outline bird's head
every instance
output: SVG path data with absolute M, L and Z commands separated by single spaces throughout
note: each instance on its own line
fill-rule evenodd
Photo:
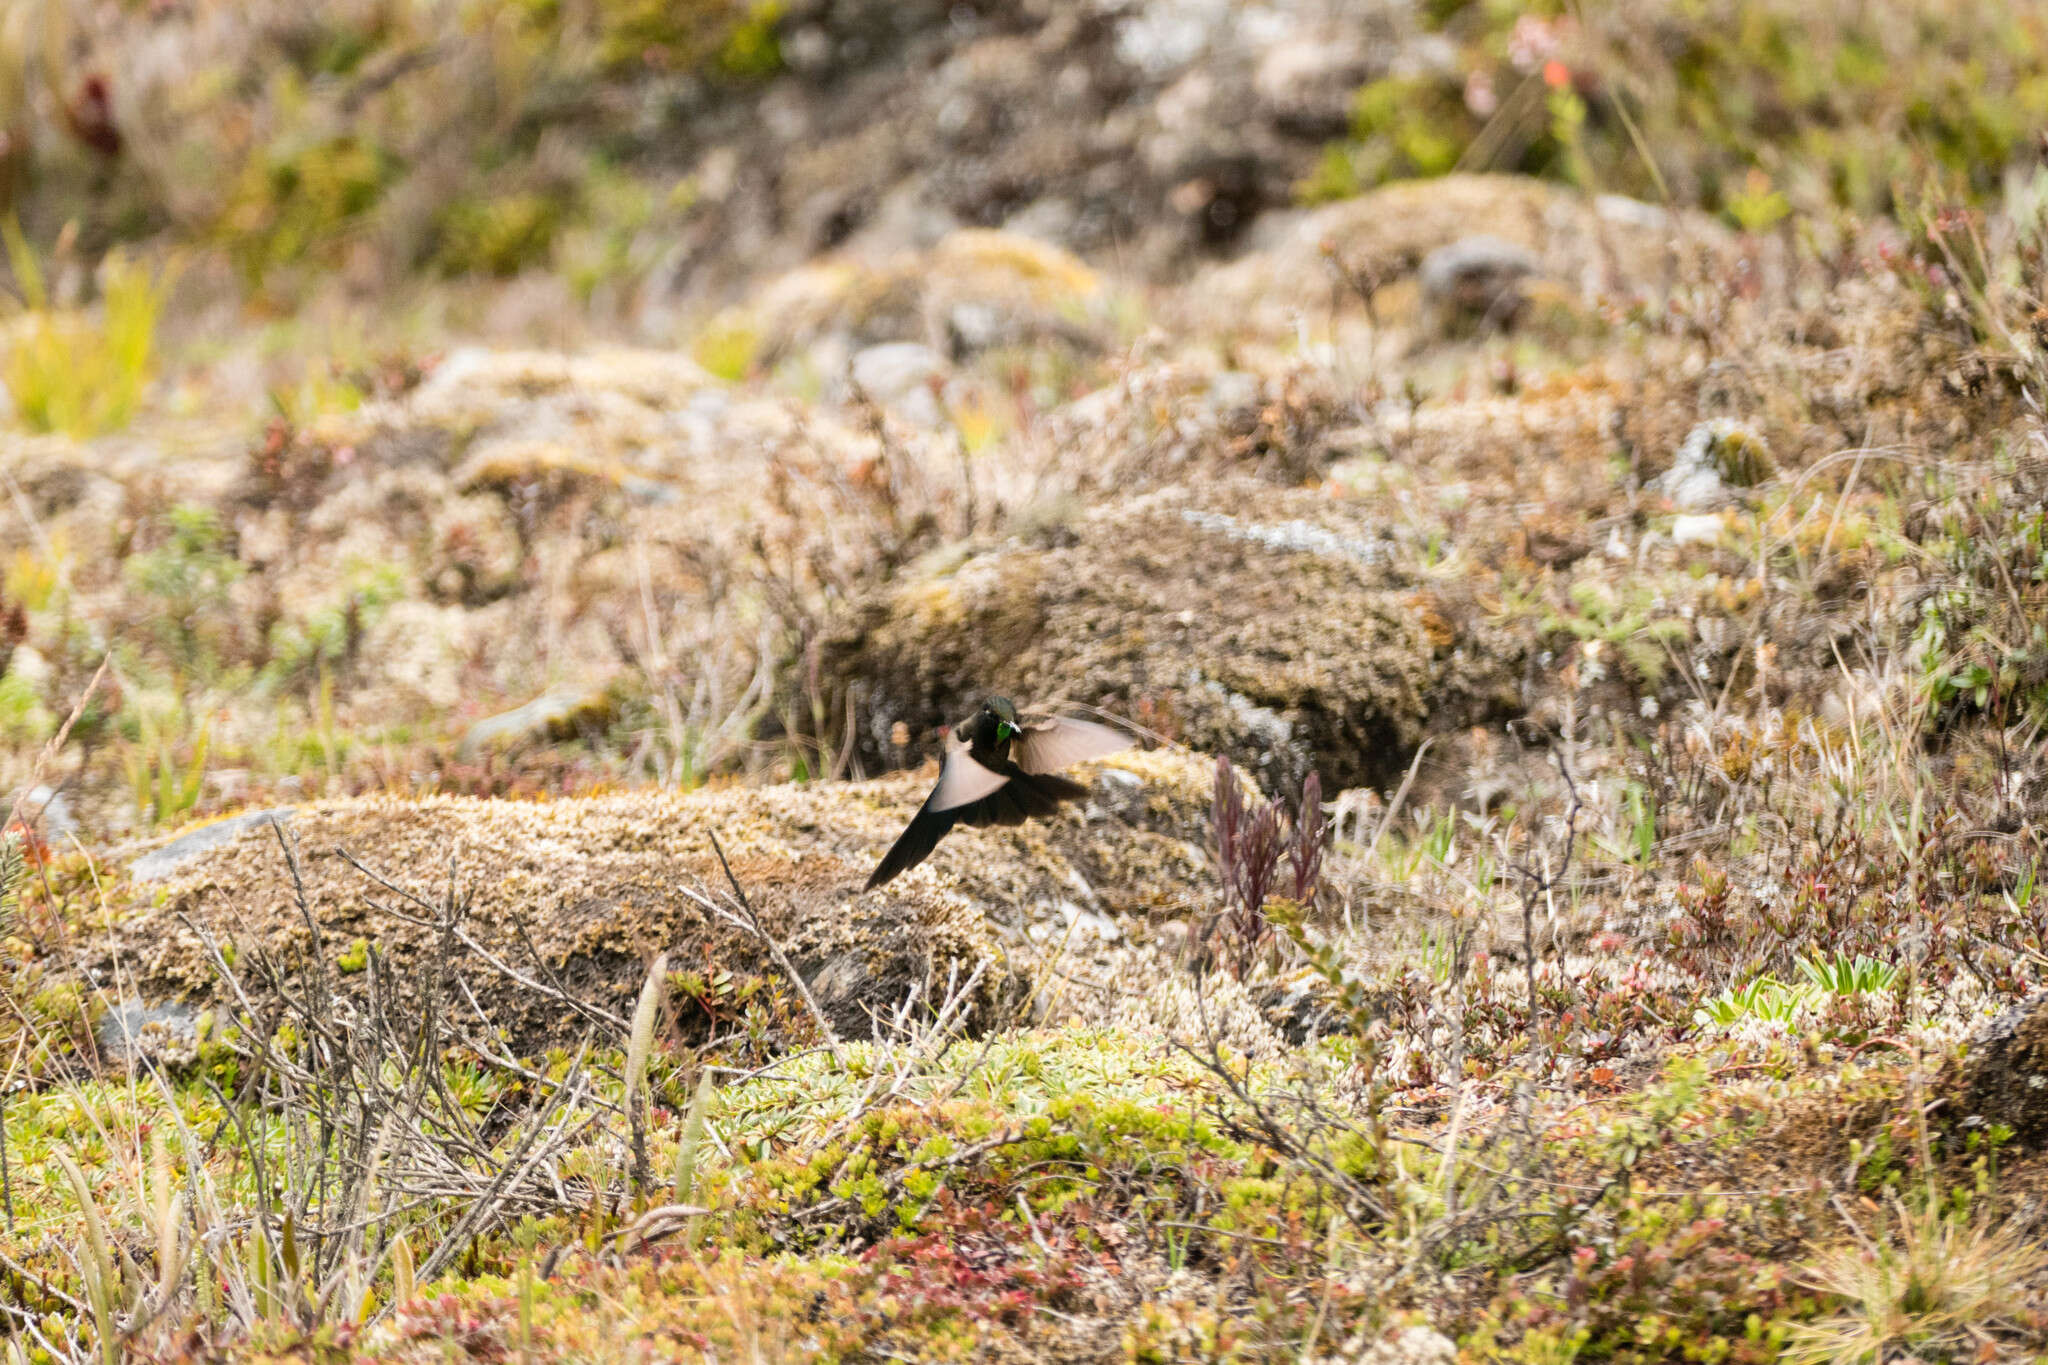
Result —
M 993 732 L 998 743 L 1007 742 L 1021 731 L 1016 710 L 1009 698 L 991 697 L 984 702 L 983 710 L 994 722 Z

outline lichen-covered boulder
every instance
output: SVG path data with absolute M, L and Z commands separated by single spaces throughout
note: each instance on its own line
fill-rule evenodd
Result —
M 876 893 L 861 892 L 865 876 L 923 798 L 932 774 L 905 774 L 879 782 L 621 794 L 540 802 L 386 797 L 313 803 L 296 809 L 285 826 L 296 843 L 313 930 L 299 908 L 273 820 L 265 819 L 193 850 L 132 895 L 116 894 L 88 969 L 120 973 L 147 1003 L 218 1001 L 224 992 L 207 943 L 228 944 L 246 988 L 257 989 L 267 960 L 301 987 L 316 966 L 340 993 L 360 995 L 368 983 L 366 942 L 401 996 L 417 991 L 444 947 L 426 912 L 373 883 L 340 856 L 341 850 L 438 907 L 453 892 L 468 905 L 462 928 L 480 951 L 458 945 L 453 960 L 488 1016 L 524 1051 L 577 1036 L 585 1025 L 570 1008 L 512 976 L 560 983 L 578 999 L 625 1016 L 655 954 L 690 970 L 774 973 L 773 955 L 754 933 L 706 910 L 685 888 L 722 899 L 727 887 L 711 844 L 715 833 L 762 924 L 807 979 L 836 1030 L 863 1037 L 918 987 L 926 1004 L 980 968 L 971 1021 L 985 1028 L 1015 1021 L 1030 1004 L 1032 973 L 1043 943 L 1083 913 L 1108 924 L 1202 898 L 1209 875 L 1202 850 L 1211 771 L 1205 759 L 1168 751 L 1128 753 L 1075 771 L 1095 785 L 1096 799 L 1016 830 L 956 830 L 926 864 Z
M 1568 297 L 1585 300 L 1658 291 L 1667 286 L 1678 261 L 1719 256 L 1730 252 L 1730 234 L 1704 215 L 1683 214 L 1612 196 L 1594 197 L 1544 181 L 1508 175 L 1459 174 L 1426 180 L 1399 182 L 1272 224 L 1262 248 L 1211 270 L 1191 296 L 1255 330 L 1290 334 L 1301 314 L 1324 315 L 1334 304 L 1360 308 L 1354 284 L 1374 289 L 1375 316 L 1385 324 L 1411 324 L 1422 311 L 1431 283 L 1422 270 L 1434 253 L 1469 239 L 1483 227 L 1495 269 L 1512 253 L 1516 278 L 1541 275 Z
M 1975 1128 L 1994 1123 L 2011 1128 L 2018 1143 L 2031 1148 L 2048 1141 L 2048 992 L 2036 992 L 1980 1027 L 1970 1040 L 1966 1052 L 1945 1071 L 1936 1089 L 1948 1101 L 1942 1113 L 1947 1120 Z
M 1017 233 L 964 228 L 950 233 L 928 247 L 872 260 L 837 255 L 806 264 L 766 284 L 748 302 L 722 312 L 716 327 L 754 342 L 759 363 L 772 365 L 806 351 L 828 379 L 859 349 L 892 344 L 918 344 L 946 360 L 961 360 L 996 346 L 1054 344 L 1091 354 L 1105 346 L 1112 299 L 1101 278 L 1079 259 L 1047 243 Z
M 1509 326 L 1524 306 L 1523 281 L 1540 273 L 1540 263 L 1531 251 L 1488 234 L 1477 234 L 1432 250 L 1421 262 L 1418 278 L 1427 314 L 1433 318 L 1438 329 L 1450 335 Z
M 1450 584 L 1420 581 L 1393 566 L 1384 526 L 1364 504 L 1245 482 L 1213 485 L 1201 495 L 1170 487 L 992 547 L 936 556 L 861 602 L 824 646 L 824 671 L 854 708 L 856 747 L 869 765 L 900 766 L 932 751 L 937 726 L 960 719 L 989 691 L 1036 705 L 1068 701 L 1108 709 L 1198 748 L 1225 752 L 1272 789 L 1294 786 L 1311 766 L 1336 788 L 1395 782 L 1425 734 L 1516 713 L 1519 645 L 1481 623 Z

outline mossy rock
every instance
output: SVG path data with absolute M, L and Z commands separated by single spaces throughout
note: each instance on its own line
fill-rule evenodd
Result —
M 1962 1057 L 1949 1065 L 1937 1083 L 1937 1092 L 1945 1098 L 1944 1115 L 1969 1129 L 2002 1124 L 2022 1147 L 2032 1151 L 2048 1143 L 2048 992 L 2036 992 L 1977 1029 Z
M 1200 749 L 1225 752 L 1270 789 L 1291 790 L 1314 767 L 1330 789 L 1397 782 L 1426 734 L 1519 713 L 1519 643 L 1478 624 L 1449 591 L 1390 568 L 1384 525 L 1361 506 L 1257 484 L 1233 482 L 1200 495 L 1168 488 L 995 547 L 936 556 L 855 606 L 824 645 L 824 672 L 855 712 L 855 745 L 865 764 L 897 767 L 934 751 L 937 726 L 959 720 L 989 691 L 1039 705 L 1062 701 L 1104 707 Z
M 1552 281 L 1561 298 L 1575 297 L 1583 304 L 1610 293 L 1656 292 L 1665 286 L 1678 260 L 1724 261 L 1733 259 L 1732 236 L 1709 218 L 1610 196 L 1594 196 L 1531 177 L 1493 174 L 1454 174 L 1432 179 L 1400 181 L 1313 210 L 1276 233 L 1270 246 L 1218 267 L 1200 283 L 1204 304 L 1244 325 L 1290 333 L 1303 310 L 1324 314 L 1333 306 L 1332 265 L 1375 287 L 1373 317 L 1390 326 L 1412 326 L 1426 309 L 1417 276 L 1431 254 L 1482 232 L 1502 250 L 1527 252 L 1527 274 Z M 1352 310 L 1363 306 L 1349 288 L 1335 295 L 1336 304 Z
M 1736 422 L 1720 421 L 1707 424 L 1707 455 L 1722 480 L 1735 487 L 1752 487 L 1775 475 L 1777 467 L 1765 438 L 1751 427 Z
M 756 938 L 682 894 L 684 886 L 722 897 L 726 885 L 711 843 L 714 831 L 763 923 L 810 982 L 837 1031 L 863 1037 L 916 987 L 928 1003 L 981 967 L 970 1022 L 983 1029 L 1015 1022 L 1030 1001 L 1031 930 L 1060 922 L 1061 907 L 1081 896 L 1110 916 L 1150 914 L 1203 896 L 1209 872 L 1200 850 L 1210 792 L 1208 760 L 1175 752 L 1130 752 L 1091 769 L 1099 799 L 1017 830 L 956 831 L 927 863 L 879 892 L 862 893 L 864 878 L 923 798 L 932 775 L 910 774 L 879 782 L 631 793 L 541 802 L 383 796 L 300 806 L 289 822 L 320 944 L 296 904 L 284 854 L 268 819 L 198 851 L 154 884 L 117 886 L 87 969 L 130 974 L 143 1001 L 217 1004 L 222 992 L 206 942 L 230 943 L 245 988 L 260 994 L 258 960 L 276 964 L 289 988 L 303 991 L 307 973 L 323 964 L 331 988 L 360 1002 L 372 979 L 414 1001 L 443 949 L 436 930 L 381 911 L 373 902 L 419 917 L 424 912 L 365 878 L 339 851 L 437 905 L 453 886 L 470 901 L 464 928 L 500 965 L 459 947 L 452 960 L 489 1016 L 523 1053 L 579 1037 L 584 1023 L 558 1001 L 513 979 L 504 969 L 562 982 L 576 997 L 625 1018 L 655 953 L 689 968 L 773 975 L 775 962 Z M 334 970 L 362 942 L 364 971 Z

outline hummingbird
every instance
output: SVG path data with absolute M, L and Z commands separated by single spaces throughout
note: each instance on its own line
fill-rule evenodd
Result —
M 1057 774 L 1058 769 L 1130 748 L 1134 741 L 1123 732 L 1102 724 L 1066 718 L 1020 714 L 1008 698 L 990 696 L 971 718 L 947 734 L 939 779 L 922 806 L 870 876 L 864 889 L 875 889 L 922 862 L 956 824 L 1017 826 L 1030 817 L 1052 815 L 1061 803 L 1085 797 L 1087 786 Z

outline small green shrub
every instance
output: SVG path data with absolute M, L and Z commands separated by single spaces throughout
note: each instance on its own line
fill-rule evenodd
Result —
M 546 260 L 567 214 L 560 196 L 529 192 L 486 199 L 460 199 L 442 214 L 438 226 L 434 263 L 442 273 L 450 275 L 480 273 L 506 277 Z
M 1837 955 L 1827 958 L 1800 956 L 1794 964 L 1802 981 L 1791 984 L 1766 973 L 1737 988 L 1728 989 L 1694 1011 L 1697 1025 L 1728 1029 L 1752 1019 L 1770 1023 L 1792 1025 L 1802 1010 L 1820 1010 L 1833 999 L 1880 994 L 1893 990 L 1900 974 L 1897 966 L 1866 956 Z
M 1838 956 L 1828 959 L 1801 957 L 1795 965 L 1810 988 L 1820 994 L 1839 996 L 1885 993 L 1893 989 L 1899 977 L 1899 967 L 1865 956 Z
M 156 603 L 150 618 L 150 630 L 182 670 L 193 671 L 214 662 L 207 638 L 211 618 L 225 611 L 230 587 L 243 576 L 244 566 L 226 549 L 227 533 L 215 509 L 188 503 L 172 508 L 166 517 L 169 534 L 161 544 L 129 559 L 123 569 L 131 589 Z
M 1353 102 L 1352 136 L 1362 147 L 1360 178 L 1371 184 L 1406 176 L 1437 177 L 1452 170 L 1477 128 L 1465 106 L 1458 86 L 1436 75 L 1388 76 L 1361 87 Z
M 1757 978 L 1743 986 L 1724 991 L 1695 1010 L 1694 1021 L 1701 1026 L 1730 1029 L 1750 1020 L 1787 1025 L 1793 1023 L 1806 1000 L 1799 990 L 1768 975 Z
M 1654 688 L 1663 681 L 1669 662 L 1671 648 L 1690 638 L 1690 625 L 1667 607 L 1649 587 L 1634 583 L 1618 587 L 1593 579 L 1581 579 L 1569 587 L 1570 610 L 1546 614 L 1539 626 L 1545 633 L 1566 632 L 1578 640 L 1610 645 L 1644 685 Z M 1583 680 L 1591 682 L 1598 678 L 1586 676 L 1588 670 L 1605 670 L 1597 653 L 1581 664 Z
M 720 71 L 729 76 L 744 79 L 762 79 L 782 70 L 782 55 L 776 29 L 784 9 L 783 0 L 755 0 L 745 15 L 733 28 L 719 52 L 717 64 Z
M 392 604 L 404 598 L 407 587 L 403 571 L 396 564 L 352 562 L 344 566 L 335 595 L 298 616 L 282 618 L 272 625 L 267 641 L 271 657 L 258 676 L 263 684 L 275 689 L 350 660 L 363 635 Z
M 28 679 L 16 674 L 0 674 L 0 736 L 17 745 L 30 746 L 46 741 L 56 728 L 57 720 Z

